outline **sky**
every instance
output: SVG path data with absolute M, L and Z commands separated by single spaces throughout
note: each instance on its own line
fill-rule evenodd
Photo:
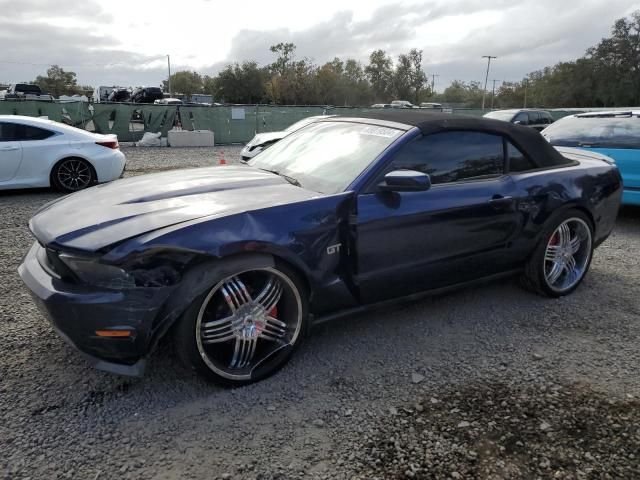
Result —
M 486 67 L 485 55 L 494 55 L 489 81 L 517 81 L 529 72 L 563 61 L 575 59 L 609 33 L 614 21 L 640 8 L 640 0 L 427 0 L 420 1 L 376 0 L 325 0 L 311 3 L 298 0 L 247 1 L 185 0 L 168 3 L 145 0 L 136 1 L 124 0 L 0 0 L 0 45 L 0 84 L 28 81 L 45 72 L 48 65 L 55 64 L 76 72 L 79 83 L 91 85 L 159 85 L 167 76 L 167 53 L 171 59 L 172 72 L 188 69 L 212 75 L 229 63 L 253 59 L 263 66 L 275 60 L 268 46 L 281 42 L 292 42 L 297 46 L 296 58 L 310 58 L 319 65 L 335 57 L 354 58 L 365 64 L 372 50 L 383 49 L 394 58 L 414 47 L 423 50 L 423 67 L 428 76 L 436 74 L 436 90 L 441 90 L 456 79 L 483 81 Z

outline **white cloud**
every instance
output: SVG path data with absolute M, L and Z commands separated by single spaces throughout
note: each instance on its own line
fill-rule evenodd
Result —
M 352 57 L 365 61 L 372 49 L 382 48 L 394 56 L 413 47 L 423 48 L 426 72 L 441 74 L 438 83 L 441 87 L 454 79 L 472 80 L 482 78 L 485 64 L 480 55 L 489 54 L 500 56 L 492 69 L 492 77 L 510 80 L 520 78 L 529 71 L 582 55 L 586 49 L 608 33 L 613 21 L 640 7 L 638 0 L 527 0 L 516 2 L 504 0 L 450 0 L 396 1 L 390 0 L 301 2 L 291 0 L 222 2 L 202 0 L 184 0 L 170 12 L 157 3 L 112 0 L 108 2 L 59 0 L 22 0 L 18 10 L 12 0 L 0 0 L 0 11 L 17 13 L 0 17 L 0 40 L 6 47 L 0 55 L 0 81 L 19 81 L 31 79 L 45 71 L 47 64 L 58 63 L 76 71 L 82 84 L 159 84 L 166 77 L 165 54 L 171 54 L 173 70 L 188 68 L 207 73 L 215 72 L 226 62 L 252 59 L 264 64 L 273 60 L 268 46 L 281 41 L 294 41 L 298 57 L 309 57 L 320 63 L 337 56 Z

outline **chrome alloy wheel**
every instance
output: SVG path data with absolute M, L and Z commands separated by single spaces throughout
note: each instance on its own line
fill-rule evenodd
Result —
M 588 267 L 592 251 L 591 245 L 592 241 L 590 228 L 582 219 L 574 217 L 566 220 L 560 224 L 551 236 L 546 247 L 544 259 L 544 270 L 545 280 L 550 288 L 557 292 L 563 292 L 572 288 L 582 279 Z
M 263 268 L 242 272 L 226 278 L 213 287 L 204 300 L 199 310 L 196 325 L 196 339 L 198 350 L 204 362 L 212 371 L 225 378 L 235 380 L 248 380 L 256 370 L 275 360 L 286 353 L 287 348 L 294 345 L 300 333 L 302 322 L 302 305 L 300 294 L 293 281 L 280 271 L 272 268 Z
M 92 173 L 89 166 L 85 161 L 77 159 L 69 159 L 62 162 L 57 169 L 57 178 L 59 183 L 66 189 L 70 191 L 76 191 L 86 188 L 90 184 L 92 177 Z

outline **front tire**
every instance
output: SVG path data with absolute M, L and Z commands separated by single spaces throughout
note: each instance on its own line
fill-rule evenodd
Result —
M 526 265 L 522 280 L 523 285 L 528 289 L 537 293 L 551 297 L 558 297 L 567 295 L 574 291 L 582 281 L 590 266 L 593 254 L 593 229 L 590 219 L 581 211 L 572 209 L 564 213 L 550 222 L 544 229 L 539 243 Z
M 265 378 L 275 373 L 286 364 L 303 339 L 307 322 L 307 296 L 305 288 L 294 271 L 285 265 L 275 264 L 274 266 L 238 268 L 236 273 L 222 278 L 193 301 L 176 327 L 175 340 L 178 354 L 186 365 L 207 379 L 226 386 L 242 386 Z
M 97 180 L 95 171 L 90 163 L 83 159 L 79 158 L 66 158 L 57 163 L 53 169 L 51 175 L 51 184 L 58 190 L 67 193 L 75 192 L 86 188 L 93 185 Z

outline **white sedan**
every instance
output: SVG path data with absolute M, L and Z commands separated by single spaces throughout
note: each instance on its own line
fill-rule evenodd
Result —
M 60 123 L 44 119 L 24 116 L 0 115 L 0 190 L 51 186 L 65 192 L 78 191 L 94 184 L 115 180 L 121 176 L 125 168 L 126 158 L 120 150 L 116 135 L 96 134 Z
M 241 157 L 243 161 L 247 161 L 286 136 L 310 124 L 326 118 L 332 117 L 337 115 L 320 115 L 307 117 L 287 127 L 284 131 L 268 132 L 256 134 L 252 140 L 247 143 L 241 151 Z

